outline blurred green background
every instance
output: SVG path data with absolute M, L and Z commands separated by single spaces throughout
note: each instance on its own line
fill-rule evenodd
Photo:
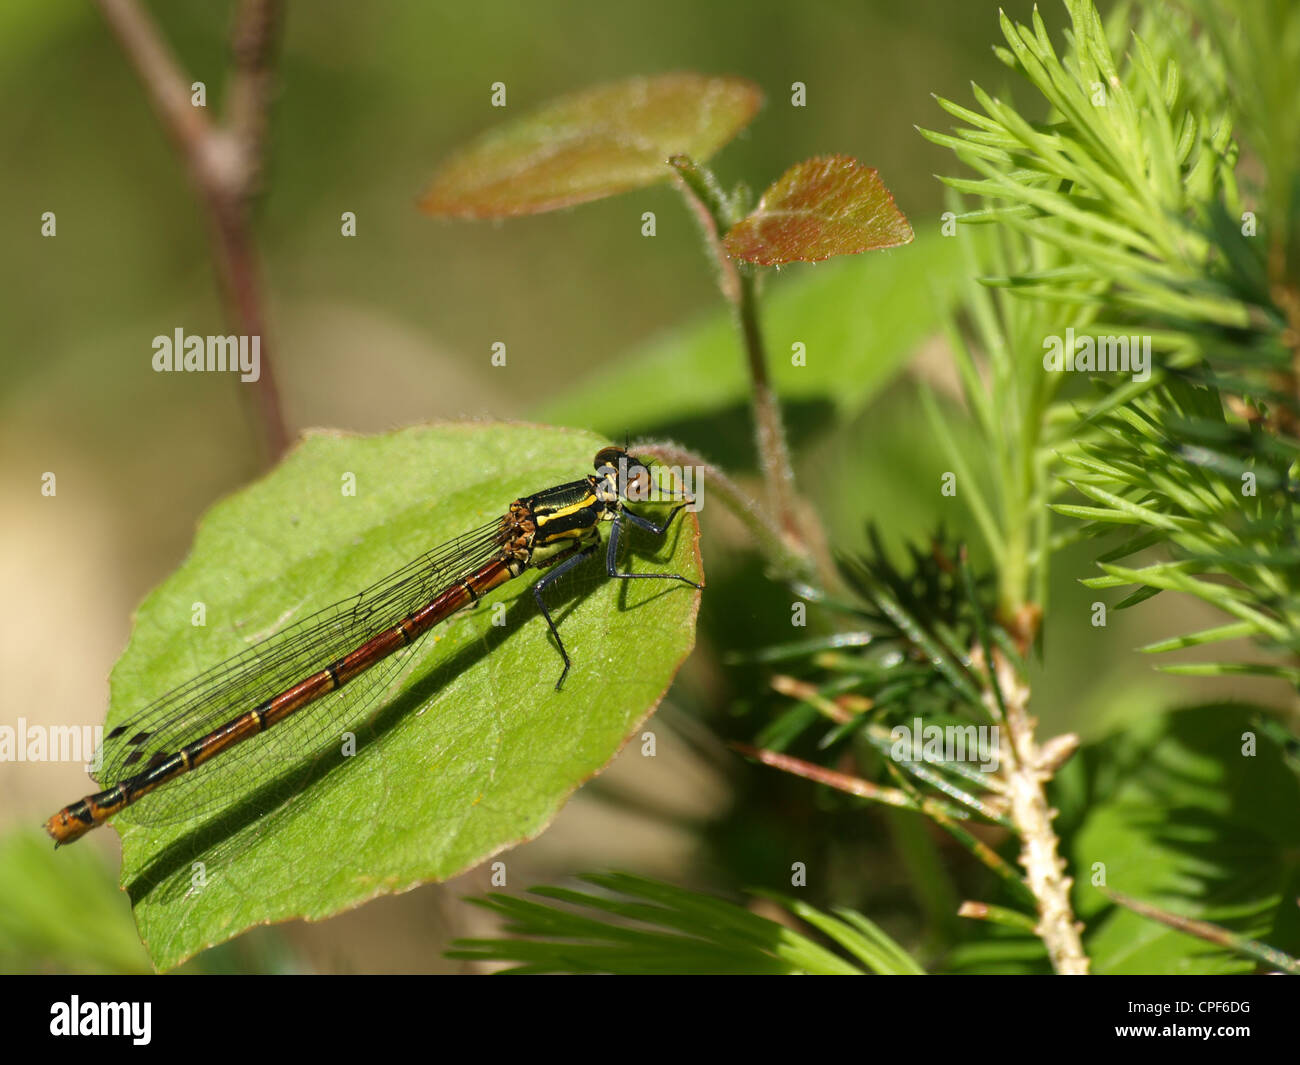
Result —
M 323 426 L 371 432 L 438 418 L 527 418 L 639 436 L 674 436 L 754 483 L 741 359 L 691 218 L 667 185 L 510 224 L 444 224 L 422 217 L 414 204 L 441 157 L 502 116 L 487 105 L 491 83 L 505 81 L 514 115 L 567 90 L 625 76 L 683 69 L 743 75 L 763 86 L 769 102 L 750 128 L 713 161 L 722 179 L 761 189 L 791 163 L 821 152 L 847 153 L 878 169 L 919 236 L 908 248 L 773 275 L 767 289 L 769 344 L 779 367 L 794 339 L 809 344 L 808 374 L 779 373 L 802 484 L 841 547 L 853 550 L 874 518 L 894 546 L 944 521 L 965 530 L 964 515 L 932 490 L 945 466 L 914 396 L 917 376 L 951 394 L 952 377 L 938 333 L 958 263 L 937 235 L 950 157 L 915 134 L 913 124 L 947 127 L 930 93 L 967 101 L 970 80 L 997 91 L 1010 76 L 992 55 L 998 4 L 981 0 L 826 2 L 483 3 L 466 6 L 332 1 L 289 5 L 262 203 L 257 211 L 277 372 L 291 428 Z M 0 722 L 101 723 L 108 672 L 127 638 L 133 606 L 183 558 L 201 512 L 260 473 L 258 438 L 236 384 L 218 375 L 158 375 L 149 364 L 155 334 L 229 332 L 216 290 L 205 217 L 133 74 L 91 4 L 12 0 L 0 7 L 0 151 L 3 155 L 0 420 L 5 608 L 0 614 Z M 792 844 L 824 868 L 816 899 L 858 906 L 913 944 L 924 931 L 885 819 L 841 806 L 823 810 L 807 786 L 741 763 L 723 740 L 752 736 L 764 719 L 762 677 L 722 665 L 723 651 L 789 637 L 789 593 L 769 583 L 726 514 L 705 514 L 706 593 L 698 649 L 660 713 L 661 753 L 653 770 L 628 757 L 580 793 L 542 838 L 510 854 L 511 889 L 592 869 L 625 868 L 727 893 L 747 884 L 782 885 Z M 0 764 L 0 965 L 13 970 L 146 968 L 123 896 L 114 895 L 116 837 L 108 830 L 57 856 L 24 833 L 87 788 L 77 765 Z M 488 932 L 490 919 L 459 899 L 489 886 L 479 871 L 318 924 L 260 930 L 191 964 L 209 970 L 426 971 L 456 968 L 440 956 L 450 937 Z M 1087 551 L 1060 556 L 1036 705 L 1047 735 L 1070 726 L 1095 739 L 1138 704 L 1146 708 L 1212 689 L 1161 679 L 1127 650 L 1162 633 L 1160 609 L 1117 617 L 1103 637 L 1088 626 Z M 231 3 L 149 4 L 189 77 L 207 83 L 209 108 L 221 112 Z M 88 900 L 86 928 L 64 927 L 57 904 Z M 792 81 L 807 83 L 808 107 L 789 106 Z M 508 343 L 508 368 L 490 366 L 490 345 Z M 358 236 L 340 237 L 341 212 L 356 212 Z M 39 494 L 44 471 L 58 474 L 58 497 Z M 40 237 L 44 211 L 57 213 L 57 238 Z M 645 210 L 657 213 L 657 237 L 639 235 Z M 1003 0 L 1012 17 L 1028 18 L 1029 0 Z M 1043 13 L 1055 33 L 1063 12 L 1048 4 Z

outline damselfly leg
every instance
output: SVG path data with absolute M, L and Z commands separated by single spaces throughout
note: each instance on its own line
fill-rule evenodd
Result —
M 598 538 L 575 554 L 556 565 L 543 577 L 533 584 L 533 595 L 555 641 L 563 662 L 563 668 L 555 686 L 556 691 L 560 691 L 571 667 L 571 660 L 565 648 L 557 626 L 543 597 L 543 592 L 565 574 L 578 566 L 592 556 L 600 546 Z
M 617 557 L 622 535 L 622 522 L 625 518 L 630 524 L 661 537 L 665 535 L 676 515 L 688 505 L 683 503 L 674 508 L 661 526 L 628 510 L 625 504 L 620 507 L 618 514 L 612 521 L 606 556 L 607 577 L 622 579 L 647 579 L 676 580 L 697 588 L 703 587 L 686 577 L 676 573 L 635 573 L 618 571 Z M 555 686 L 556 691 L 560 691 L 571 667 L 571 661 L 555 623 L 543 597 L 543 592 L 570 571 L 592 556 L 600 546 L 597 539 L 557 565 L 533 585 L 533 594 L 553 636 L 563 660 L 564 666 Z

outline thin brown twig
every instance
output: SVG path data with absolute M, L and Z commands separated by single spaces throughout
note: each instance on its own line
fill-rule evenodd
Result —
M 173 57 L 146 14 L 134 0 L 97 0 L 104 18 L 144 84 L 149 99 L 166 129 L 187 162 L 191 162 L 198 154 L 202 143 L 211 135 L 212 126 L 203 110 L 192 106 L 189 84 Z
M 226 125 L 238 144 L 245 170 L 242 176 L 243 192 L 256 192 L 260 187 L 263 152 L 268 125 L 270 99 L 274 83 L 273 63 L 280 34 L 282 14 L 280 0 L 241 0 L 236 16 L 232 38 L 233 66 L 226 113 Z
M 1255 958 L 1288 973 L 1300 974 L 1300 962 L 1273 947 L 1214 924 L 1170 912 L 1101 885 L 1098 890 L 1113 901 L 1137 914 L 1226 949 Z
M 761 763 L 788 773 L 861 798 L 904 809 L 917 809 L 918 803 L 901 789 L 880 786 L 864 779 L 835 771 L 779 752 L 736 742 L 730 745 L 740 753 Z
M 791 537 L 773 521 L 770 515 L 720 469 L 708 462 L 701 456 L 671 441 L 652 440 L 636 444 L 638 453 L 648 455 L 669 466 L 692 467 L 698 471 L 708 497 L 717 499 L 745 525 L 759 549 L 780 577 L 811 580 L 817 572 L 817 566 L 805 543 Z
M 234 60 L 226 122 L 219 126 L 191 102 L 191 85 L 149 16 L 135 0 L 95 0 L 105 20 L 140 79 L 151 102 L 200 195 L 212 229 L 215 265 L 227 311 L 243 335 L 260 338 L 260 367 L 254 386 L 257 417 L 268 459 L 273 462 L 286 451 L 289 439 L 283 416 L 269 342 L 259 259 L 251 225 L 250 206 L 260 181 L 273 74 L 272 68 L 281 20 L 282 0 L 242 0 L 237 11 L 233 38 Z

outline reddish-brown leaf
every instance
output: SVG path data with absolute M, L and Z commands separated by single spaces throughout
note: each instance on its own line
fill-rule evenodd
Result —
M 484 133 L 443 163 L 419 204 L 424 212 L 440 217 L 497 218 L 538 213 L 597 199 L 653 183 L 670 175 L 667 158 L 680 152 L 700 160 L 709 157 L 745 127 L 762 104 L 762 93 L 754 83 L 739 78 L 677 73 L 604 84 L 557 99 L 542 108 Z
M 730 257 L 761 265 L 819 261 L 829 257 L 906 244 L 913 240 L 913 231 L 874 168 L 862 167 L 852 156 L 836 155 L 812 158 L 793 166 L 765 192 L 756 208 L 728 231 L 723 241 Z

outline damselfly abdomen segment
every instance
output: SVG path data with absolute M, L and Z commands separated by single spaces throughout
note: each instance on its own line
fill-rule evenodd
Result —
M 601 545 L 600 524 L 610 523 L 605 569 L 610 578 L 671 580 L 702 587 L 679 573 L 622 573 L 616 561 L 625 523 L 662 536 L 685 503 L 678 503 L 662 526 L 628 510 L 629 495 L 639 499 L 650 479 L 648 466 L 619 447 L 604 448 L 596 455 L 596 474 L 515 500 L 501 518 L 435 549 L 354 596 L 312 614 L 168 693 L 105 735 L 97 780 L 108 787 L 60 810 L 45 823 L 56 844 L 72 842 L 125 808 L 151 796 L 139 809 L 140 821 L 159 823 L 195 818 L 238 799 L 244 770 L 259 761 L 314 742 L 331 730 L 343 731 L 379 691 L 403 651 L 444 620 L 530 568 L 550 568 L 533 586 L 534 597 L 564 664 L 555 688 L 560 690 L 572 664 L 543 594 L 557 579 L 593 555 Z

